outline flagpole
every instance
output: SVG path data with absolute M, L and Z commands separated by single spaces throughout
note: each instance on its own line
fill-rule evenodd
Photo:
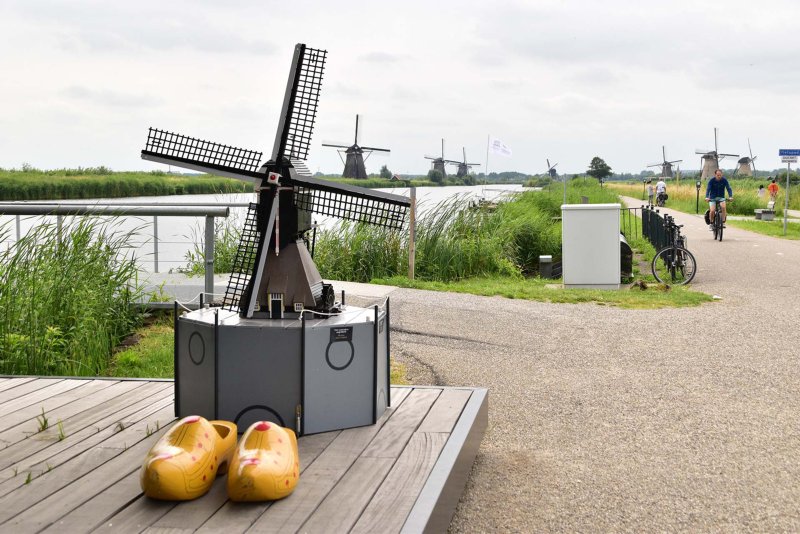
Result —
M 486 153 L 485 174 L 485 178 L 484 182 L 485 184 L 488 180 L 489 169 L 488 166 L 489 156 L 490 134 L 487 134 L 487 146 Z

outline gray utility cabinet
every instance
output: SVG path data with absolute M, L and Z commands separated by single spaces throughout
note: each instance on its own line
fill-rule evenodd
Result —
M 204 308 L 179 315 L 176 307 L 175 364 L 175 416 L 201 415 L 207 418 L 235 421 L 242 431 L 258 420 L 268 420 L 294 430 L 301 435 L 374 424 L 390 404 L 389 363 L 389 300 L 383 307 L 363 308 L 344 306 L 342 313 L 324 318 L 270 320 L 241 318 L 237 313 L 217 308 Z

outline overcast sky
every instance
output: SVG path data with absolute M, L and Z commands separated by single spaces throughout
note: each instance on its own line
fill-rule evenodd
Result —
M 436 1 L 220 1 L 0 0 L 0 167 L 20 167 L 23 162 L 42 168 L 108 165 L 115 170 L 164 168 L 139 159 L 149 125 L 267 153 L 271 150 L 294 44 L 300 42 L 330 52 L 308 164 L 312 171 L 341 173 L 342 165 L 334 149 L 320 147 L 322 141 L 351 141 L 356 112 L 364 117 L 362 145 L 391 148 L 391 155 L 367 160 L 369 173 L 386 164 L 396 173 L 424 173 L 430 168 L 424 154 L 436 154 L 444 137 L 448 159 L 458 159 L 464 146 L 469 160 L 485 164 L 487 135 L 498 137 L 512 149 L 513 157 L 490 156 L 489 171 L 544 172 L 546 158 L 559 162 L 559 172 L 582 172 L 595 154 L 603 157 L 616 172 L 637 172 L 660 159 L 662 143 L 669 159 L 683 159 L 682 168 L 700 168 L 695 149 L 713 147 L 713 127 L 720 127 L 720 151 L 746 154 L 748 136 L 760 168 L 779 167 L 778 148 L 800 148 L 800 3 L 796 1 L 547 1 L 526 2 L 453 0 Z

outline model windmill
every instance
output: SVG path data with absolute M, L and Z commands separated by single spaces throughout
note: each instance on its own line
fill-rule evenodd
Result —
M 194 415 L 234 421 L 242 428 L 257 420 L 270 420 L 306 434 L 374 423 L 389 404 L 388 305 L 371 309 L 356 308 L 336 302 L 332 286 L 323 282 L 304 240 L 311 227 L 311 213 L 398 229 L 403 226 L 410 201 L 405 197 L 313 179 L 305 166 L 318 106 L 326 52 L 296 45 L 271 157 L 264 163 L 261 152 L 224 145 L 151 128 L 141 157 L 145 159 L 254 182 L 259 201 L 250 205 L 221 308 L 204 308 L 178 316 L 176 302 L 175 341 L 175 382 L 176 416 Z
M 714 128 L 714 150 L 702 150 L 698 149 L 695 153 L 701 155 L 702 167 L 701 180 L 706 180 L 713 176 L 716 170 L 719 169 L 719 160 L 728 157 L 738 157 L 738 154 L 733 154 L 719 153 L 718 148 L 718 132 L 717 128 Z
M 462 147 L 463 157 L 463 162 L 448 162 L 451 164 L 457 165 L 458 167 L 456 175 L 458 177 L 463 177 L 469 174 L 471 167 L 478 166 L 481 164 L 477 163 L 467 163 L 467 159 L 465 149 L 466 148 Z
M 655 163 L 647 166 L 648 168 L 653 167 L 661 167 L 661 176 L 665 178 L 673 177 L 673 169 L 672 171 L 673 164 L 678 163 L 683 161 L 679 160 L 668 161 L 666 157 L 665 150 L 665 146 L 662 146 L 662 163 Z
M 734 173 L 734 174 L 744 176 L 753 176 L 755 173 L 755 166 L 754 162 L 757 157 L 753 155 L 751 145 L 748 137 L 748 150 L 750 155 L 743 157 L 738 160 L 738 166 Z
M 342 177 L 347 178 L 366 179 L 367 175 L 365 167 L 365 162 L 373 152 L 377 152 L 390 153 L 389 149 L 369 147 L 359 145 L 359 115 L 356 115 L 356 119 L 354 143 L 348 146 L 347 145 L 323 143 L 322 146 L 337 148 L 340 156 L 345 166 Z
M 426 159 L 432 160 L 432 170 L 439 171 L 442 175 L 443 179 L 447 177 L 446 166 L 448 164 L 460 164 L 461 162 L 450 160 L 446 160 L 444 153 L 445 140 L 442 138 L 441 149 L 441 156 L 432 156 L 426 155 L 425 158 Z

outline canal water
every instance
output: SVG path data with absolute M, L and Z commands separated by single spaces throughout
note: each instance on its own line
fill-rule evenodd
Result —
M 196 249 L 202 249 L 205 222 L 203 217 L 173 217 L 159 216 L 157 221 L 158 241 L 158 272 L 166 272 L 186 266 L 188 254 Z M 493 201 L 522 190 L 522 185 L 508 185 L 425 187 L 417 188 L 418 217 L 423 216 L 427 210 L 446 200 L 454 199 L 466 203 L 480 199 Z M 145 271 L 155 271 L 154 218 L 149 216 L 129 216 L 125 217 L 104 217 L 104 219 L 114 219 L 115 231 L 133 233 L 130 250 Z M 64 204 L 75 203 L 82 204 L 156 204 L 171 205 L 194 204 L 235 204 L 256 202 L 255 193 L 242 194 L 189 195 L 60 201 Z M 0 216 L 0 246 L 7 247 L 17 239 L 17 221 L 14 216 Z M 56 217 L 20 216 L 19 235 L 25 235 L 30 229 L 46 220 L 54 221 Z M 243 207 L 231 207 L 228 223 L 238 228 L 244 224 L 247 209 Z M 379 189 L 378 190 L 405 196 L 410 194 L 408 188 Z M 315 221 L 325 228 L 335 224 L 334 220 L 315 216 Z M 64 225 L 68 224 L 72 217 L 64 217 Z

